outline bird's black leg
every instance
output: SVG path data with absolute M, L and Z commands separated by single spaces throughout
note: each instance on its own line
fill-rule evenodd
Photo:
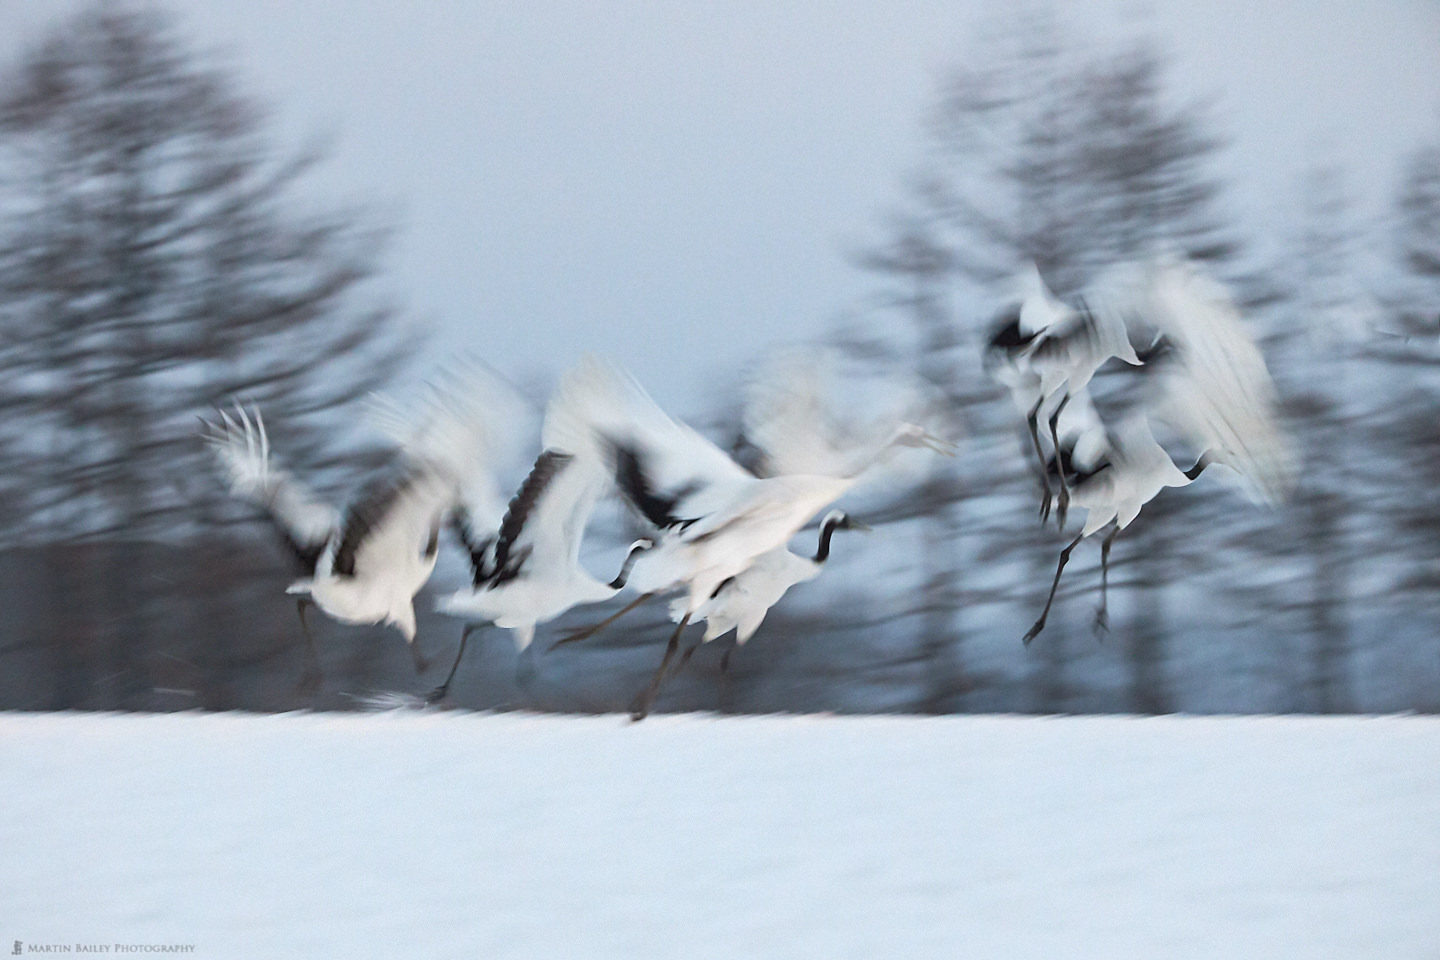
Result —
M 688 612 L 677 626 L 670 639 L 658 670 L 647 687 L 633 703 L 631 709 L 631 720 L 636 721 L 644 719 L 653 703 L 670 662 L 677 650 L 680 637 L 690 619 Z
M 1027 426 L 1040 469 L 1040 477 L 1043 489 L 1040 516 L 1042 524 L 1047 520 L 1050 512 L 1052 495 L 1046 468 L 1046 459 L 1039 440 L 1038 419 L 1040 408 L 1045 400 L 1041 397 L 1027 415 Z
M 412 656 L 412 660 L 417 676 L 422 675 L 428 668 L 429 662 L 422 654 L 416 640 L 411 640 L 408 645 Z
M 719 705 L 722 713 L 728 705 L 731 682 L 729 667 L 731 656 L 738 647 L 738 641 L 733 640 L 723 653 L 720 660 L 720 676 Z
M 427 703 L 434 704 L 440 701 L 447 695 L 449 687 L 456 673 L 464 653 L 469 634 L 476 628 L 477 624 L 470 623 L 466 625 L 462 632 L 458 651 L 454 661 L 443 683 L 432 690 L 425 698 Z
M 1057 568 L 1045 605 L 1039 618 L 1022 639 L 1027 646 L 1044 628 L 1053 601 L 1060 577 L 1072 551 L 1080 543 L 1084 535 L 1080 534 L 1061 551 Z
M 1102 542 L 1101 552 L 1102 592 L 1101 604 L 1096 614 L 1094 629 L 1097 634 L 1108 632 L 1108 558 L 1112 543 L 1120 530 L 1117 524 L 1106 536 Z
M 702 644 L 698 642 L 686 648 L 676 665 L 671 675 L 678 675 L 683 669 L 693 655 Z
M 599 622 L 570 632 L 554 643 L 549 647 L 552 651 L 562 645 L 585 639 L 597 633 L 653 596 L 653 593 L 646 593 L 641 595 L 619 611 Z
M 306 616 L 306 611 L 315 602 L 308 597 L 303 595 L 297 598 L 297 611 L 307 646 L 306 666 L 299 686 L 303 693 L 312 694 L 318 691 L 322 678 L 318 652 Z
M 532 686 L 537 674 L 537 669 L 535 665 L 535 648 L 531 646 L 518 653 L 515 666 L 514 681 L 517 691 L 528 698 Z
M 1056 508 L 1057 527 L 1063 530 L 1068 512 L 1069 496 L 1068 484 L 1065 478 L 1065 470 L 1059 454 L 1060 448 L 1058 437 L 1058 421 L 1061 413 L 1071 397 L 1066 392 L 1049 420 L 1050 434 L 1056 457 L 1056 461 L 1059 491 L 1058 500 Z

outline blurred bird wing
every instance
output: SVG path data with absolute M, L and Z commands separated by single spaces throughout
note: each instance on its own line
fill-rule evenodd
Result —
M 1295 470 L 1293 454 L 1279 422 L 1275 389 L 1262 356 L 1225 288 L 1186 264 L 1164 266 L 1154 280 L 1152 317 L 1163 335 L 1174 344 L 1173 354 L 1160 360 L 1154 417 L 1176 430 L 1216 462 L 1232 467 L 1243 477 L 1253 496 L 1270 504 L 1282 501 L 1294 485 Z
M 1140 362 L 1131 343 L 1131 328 L 1144 308 L 1143 289 L 1131 270 L 1117 270 L 1104 275 L 1089 287 L 1079 301 L 1079 308 L 1074 310 L 1061 306 L 1062 313 L 1056 312 L 1052 320 L 1036 337 L 1024 355 L 1033 365 L 1050 372 L 1052 380 L 1066 382 L 1072 392 L 1085 386 L 1098 368 L 1113 356 L 1133 365 Z M 1058 381 L 1044 384 L 1047 393 L 1060 385 Z
M 631 503 L 655 523 L 662 505 L 677 519 L 693 519 L 724 502 L 735 488 L 754 482 L 755 478 L 717 446 L 690 427 L 666 415 L 635 380 L 619 368 L 589 356 L 563 377 L 547 411 L 544 435 L 545 445 L 602 463 L 609 469 L 621 466 L 616 456 L 623 452 L 634 463 L 635 483 L 620 485 Z
M 337 532 L 340 522 L 340 514 L 334 507 L 317 499 L 308 488 L 283 471 L 271 473 L 271 494 L 266 506 L 269 517 L 306 571 L 313 575 L 315 565 L 324 549 Z
M 508 506 L 495 472 L 486 465 L 477 465 L 451 507 L 447 523 L 454 537 L 470 556 L 472 581 L 481 580 L 493 573 L 494 550 Z
M 493 473 L 514 446 L 528 412 L 524 400 L 496 374 L 479 363 L 467 363 L 443 370 L 408 409 L 389 397 L 374 393 L 369 398 L 368 419 L 397 446 L 412 465 L 449 478 L 457 488 L 476 486 L 477 506 L 489 499 L 484 486 L 495 484 Z
M 1165 486 L 1182 486 L 1190 482 L 1155 436 L 1150 418 L 1142 412 L 1136 411 L 1127 416 L 1110 432 L 1110 446 L 1108 454 L 1115 468 L 1116 484 L 1121 487 L 1131 484 L 1142 487 L 1151 486 L 1157 491 Z
M 503 494 L 496 475 L 488 470 L 477 470 L 470 478 L 461 492 L 458 503 L 463 507 L 464 518 L 470 530 L 469 538 L 472 542 L 495 537 L 508 509 L 508 503 Z
M 1109 453 L 1110 443 L 1106 426 L 1100 415 L 1088 390 L 1082 389 L 1071 394 L 1058 419 L 1057 432 L 1063 446 L 1070 446 L 1070 457 L 1072 465 L 1085 470 L 1090 469 Z
M 369 421 L 399 446 L 399 461 L 364 489 L 347 514 L 345 535 L 336 556 L 337 571 L 357 567 L 363 573 L 393 563 L 409 563 L 412 552 L 427 550 L 433 531 L 447 509 L 464 504 L 463 538 L 474 559 L 475 540 L 495 535 L 506 509 L 496 476 L 497 465 L 506 458 L 527 415 L 525 404 L 511 387 L 480 363 L 465 363 L 443 370 L 417 400 L 405 407 L 388 397 L 372 394 L 367 412 Z
M 532 575 L 550 576 L 561 573 L 567 575 L 577 569 L 583 536 L 595 507 L 609 485 L 609 478 L 602 465 L 593 458 L 548 450 L 540 456 L 525 483 L 512 501 L 500 528 L 502 542 L 509 540 L 508 552 L 513 557 L 524 557 L 525 570 Z
M 764 455 L 765 471 L 768 475 L 805 474 L 835 475 L 846 471 L 850 466 L 840 426 L 832 417 L 826 400 L 831 373 L 823 357 L 809 357 L 807 363 L 794 355 L 770 364 L 748 384 L 743 419 L 745 435 Z
M 366 485 L 347 510 L 331 567 L 333 573 L 368 580 L 407 577 L 416 569 L 422 557 L 431 552 L 441 519 L 456 499 L 452 480 L 432 467 L 402 463 L 393 465 Z
M 312 575 L 319 556 L 340 525 L 340 516 L 333 507 L 320 501 L 309 488 L 286 471 L 275 467 L 271 460 L 268 435 L 258 408 L 249 413 L 237 403 L 234 416 L 222 409 L 216 422 L 205 421 L 204 440 L 210 445 L 227 476 L 232 494 L 265 509 L 269 518 L 307 574 Z
M 1020 303 L 1018 321 L 1020 330 L 1023 334 L 1032 335 L 1041 333 L 1070 315 L 1070 309 L 1055 297 L 1044 281 L 1037 264 L 1032 262 L 1013 280 L 1015 297 Z
M 845 477 L 856 475 L 874 463 L 876 452 L 888 441 L 903 420 L 888 413 L 848 423 L 836 416 L 839 377 L 832 356 L 824 352 L 798 351 L 783 355 L 767 364 L 747 386 L 743 421 L 746 438 L 763 452 L 767 476 L 802 475 Z M 920 398 L 905 396 L 910 406 L 917 406 Z
M 1154 324 L 1150 317 L 1153 307 L 1152 293 L 1153 266 L 1147 263 L 1119 264 L 1103 272 L 1086 288 L 1082 302 L 1100 325 L 1106 348 L 1126 363 L 1134 365 L 1142 362 L 1135 349 L 1136 342 L 1146 347 L 1154 340 Z

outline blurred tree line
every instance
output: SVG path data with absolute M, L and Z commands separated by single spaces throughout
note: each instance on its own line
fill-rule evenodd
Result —
M 6 630 L 6 652 L 36 651 L 53 664 L 56 690 L 9 705 L 154 704 L 153 637 L 212 630 L 229 591 L 255 580 L 255 566 L 240 564 L 226 523 L 236 518 L 196 437 L 196 415 L 237 396 L 286 413 L 274 438 L 300 466 L 317 470 L 346 449 L 337 440 L 333 411 L 387 380 L 410 353 L 393 308 L 371 290 L 382 236 L 358 211 L 324 208 L 303 196 L 303 177 L 320 157 L 314 150 L 282 156 L 265 137 L 263 110 L 238 92 L 235 79 L 188 52 L 168 14 L 152 7 L 103 4 L 84 10 L 26 53 L 0 86 L 0 405 L 6 414 L 0 471 L 7 479 L 0 529 L 20 630 Z M 238 648 L 208 637 L 193 652 L 167 649 L 170 659 L 224 670 L 226 649 Z
M 1253 508 L 1213 480 L 1157 497 L 1115 545 L 1121 609 L 1103 646 L 1087 635 L 1088 606 L 1072 601 L 1035 644 L 1029 694 L 1006 705 L 1046 711 L 1098 708 L 1158 712 L 1180 709 L 1341 710 L 1440 709 L 1434 545 L 1440 298 L 1440 153 L 1427 146 L 1410 158 L 1389 230 L 1389 255 L 1366 259 L 1378 231 L 1355 221 L 1346 198 L 1343 171 L 1316 158 L 1297 184 L 1291 235 L 1269 238 L 1283 253 L 1274 261 L 1249 252 L 1226 202 L 1218 163 L 1224 144 L 1204 103 L 1179 100 L 1167 86 L 1162 45 L 1150 37 L 1079 46 L 1051 8 L 1014 17 L 944 82 L 928 124 L 927 153 L 875 249 L 859 257 L 898 292 L 869 326 L 886 333 L 849 338 L 878 362 L 903 363 L 907 351 L 918 351 L 920 371 L 962 405 L 971 440 L 957 483 L 907 499 L 917 523 L 959 530 L 960 549 L 933 557 L 926 620 L 916 628 L 930 679 L 975 672 L 962 651 L 995 636 L 995 609 L 1020 632 L 1029 610 L 1039 610 L 1061 538 L 1038 533 L 1021 416 L 980 370 L 979 356 L 998 307 L 1014 298 L 1013 277 L 1033 261 L 1059 296 L 1074 295 L 1109 265 L 1139 259 L 1156 249 L 1178 249 L 1232 283 L 1262 339 L 1304 467 L 1293 501 L 1277 512 Z M 908 321 L 908 348 L 885 323 L 896 311 Z M 994 701 L 963 689 L 943 709 Z M 1070 580 L 1071 593 L 1093 594 L 1098 578 Z M 977 649 L 969 660 L 994 663 L 994 655 Z M 928 692 L 918 708 L 936 706 Z
M 1293 231 L 1257 253 L 1227 205 L 1219 128 L 1205 102 L 1177 100 L 1155 39 L 1082 44 L 1054 13 L 1039 9 L 990 32 L 941 86 L 925 126 L 924 155 L 873 243 L 854 258 L 876 278 L 876 296 L 838 324 L 833 341 L 859 362 L 924 378 L 965 437 L 962 455 L 863 505 L 882 532 L 787 598 L 736 662 L 725 705 L 737 709 L 1094 711 L 1440 709 L 1440 550 L 1440 139 L 1408 157 L 1383 246 L 1350 208 L 1342 171 L 1318 161 L 1297 185 Z M 250 510 L 229 502 L 196 436 L 195 415 L 239 396 L 272 410 L 276 448 L 331 493 L 343 459 L 368 456 L 342 410 L 407 367 L 415 341 L 377 287 L 383 236 L 363 209 L 335 209 L 306 196 L 305 175 L 323 157 L 314 149 L 288 154 L 265 137 L 265 114 L 232 76 L 188 49 L 162 8 L 108 3 L 82 12 L 28 51 L 0 82 L 0 595 L 8 615 L 0 643 L 0 706 L 12 708 L 290 708 L 301 656 L 282 554 Z M 1099 557 L 1078 552 L 1046 632 L 1028 649 L 1018 639 L 1041 605 L 1062 537 L 1040 527 L 1020 415 L 981 372 L 981 345 L 1018 269 L 1033 260 L 1059 295 L 1072 295 L 1109 264 L 1143 255 L 1160 243 L 1183 250 L 1235 284 L 1260 332 L 1304 465 L 1293 502 L 1266 512 L 1211 478 L 1153 501 L 1112 554 L 1110 635 L 1091 636 Z M 509 649 L 490 644 L 461 670 L 455 701 L 474 706 L 513 702 L 556 709 L 617 709 L 654 665 L 663 609 L 633 627 L 549 660 L 523 695 L 509 684 Z M 331 688 L 420 688 L 401 643 L 390 633 L 321 626 Z M 715 657 L 697 656 L 662 708 L 714 706 Z M 734 406 L 717 406 L 710 421 L 743 452 Z

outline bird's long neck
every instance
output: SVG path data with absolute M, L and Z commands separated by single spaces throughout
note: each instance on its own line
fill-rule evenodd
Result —
M 826 562 L 830 553 L 831 539 L 836 526 L 836 521 L 829 520 L 822 525 L 819 537 L 817 551 L 812 560 L 817 564 L 822 564 Z
M 624 587 L 628 579 L 631 570 L 638 557 L 650 547 L 642 542 L 632 545 L 626 557 L 618 574 L 608 585 L 612 589 L 618 591 Z

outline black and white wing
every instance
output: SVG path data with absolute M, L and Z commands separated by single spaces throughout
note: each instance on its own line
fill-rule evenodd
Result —
M 1057 434 L 1061 448 L 1050 453 L 1046 470 L 1055 473 L 1064 471 L 1067 478 L 1073 474 L 1078 477 L 1090 474 L 1106 462 L 1111 452 L 1113 443 L 1108 429 L 1088 390 L 1081 390 L 1072 395 L 1059 416 Z M 1120 413 L 1110 422 L 1120 424 L 1132 413 L 1128 410 Z
M 258 409 L 250 413 L 237 403 L 234 416 L 222 409 L 216 422 L 205 421 L 204 439 L 210 445 L 227 477 L 233 495 L 263 508 L 304 574 L 313 575 L 319 558 L 340 527 L 340 516 L 334 508 L 318 500 L 308 488 L 271 462 L 269 441 L 263 419 Z
M 540 454 L 519 489 L 511 500 L 499 526 L 493 553 L 494 557 L 491 582 L 498 585 L 516 577 L 533 554 L 536 535 L 541 525 L 540 505 L 552 491 L 557 475 L 562 472 L 573 456 L 546 449 Z
M 506 422 L 514 422 L 513 395 L 494 377 L 477 367 L 449 376 L 440 386 L 431 386 L 409 411 L 381 398 L 373 398 L 369 418 L 398 444 L 398 455 L 387 470 L 366 486 L 348 509 L 332 569 L 341 576 L 383 577 L 412 569 L 415 557 L 433 557 L 441 521 L 460 500 L 465 489 L 484 488 L 499 445 L 504 442 Z
M 337 575 L 367 579 L 407 578 L 417 559 L 433 557 L 436 552 L 441 519 L 454 500 L 454 486 L 447 478 L 398 460 L 364 487 L 346 510 L 339 539 L 331 562 L 331 572 Z
M 847 364 L 836 351 L 809 347 L 785 351 L 762 365 L 746 386 L 743 422 L 746 439 L 763 453 L 763 472 L 770 477 L 801 475 L 843 478 L 865 476 L 876 480 L 879 465 L 890 460 L 884 452 L 901 431 L 914 430 L 925 439 L 919 444 L 948 451 L 948 446 L 914 424 L 947 418 L 949 410 L 944 398 L 916 378 L 899 377 Z
M 665 414 L 634 379 L 616 367 L 594 358 L 587 358 L 563 377 L 546 415 L 546 447 L 573 453 L 582 461 L 604 465 L 629 503 L 660 529 L 677 526 L 722 508 L 734 499 L 736 490 L 754 482 L 755 477 L 697 431 Z
M 797 352 L 771 362 L 747 384 L 743 423 L 746 438 L 763 452 L 763 471 L 770 476 L 801 474 L 845 477 L 855 472 L 854 451 L 865 444 L 865 438 L 834 415 L 832 401 L 834 375 L 828 354 L 802 357 Z
M 1275 389 L 1262 355 L 1225 287 L 1184 262 L 1158 266 L 1153 282 L 1149 316 L 1169 347 L 1153 362 L 1158 367 L 1153 378 L 1158 388 L 1150 416 L 1175 430 L 1212 460 L 1237 470 L 1254 498 L 1274 504 L 1285 499 L 1295 480 L 1294 456 L 1279 421 Z
M 479 364 L 470 363 L 445 372 L 408 406 L 376 393 L 370 396 L 366 418 L 400 449 L 406 461 L 415 468 L 446 476 L 483 504 L 501 500 L 495 477 L 496 465 L 507 458 L 528 415 L 523 400 L 495 374 Z
M 498 538 L 498 522 L 492 523 L 480 518 L 489 516 L 487 512 L 476 515 L 466 500 L 453 505 L 448 516 L 448 526 L 452 534 L 469 555 L 472 574 L 472 585 L 477 588 L 490 580 L 495 572 L 495 549 Z
M 1113 356 L 1133 365 L 1141 363 L 1131 342 L 1130 332 L 1143 304 L 1143 276 L 1138 269 L 1126 267 L 1109 271 L 1090 285 L 1072 308 L 1053 298 L 1035 270 L 1020 312 L 1020 328 L 1034 334 L 1029 346 L 1022 354 L 1041 375 L 1046 394 L 1064 382 L 1072 393 L 1085 387 L 1096 370 Z

